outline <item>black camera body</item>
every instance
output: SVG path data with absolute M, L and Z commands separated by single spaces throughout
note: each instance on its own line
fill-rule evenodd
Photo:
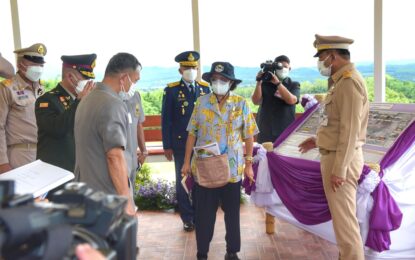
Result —
M 276 70 L 280 70 L 284 67 L 283 66 L 281 62 L 274 62 L 271 60 L 270 60 L 265 61 L 267 62 L 261 63 L 260 67 L 263 73 L 262 77 L 261 78 L 262 81 L 271 81 L 272 77 L 271 73 L 275 74 L 276 72 Z
M 11 194 L 10 181 L 0 181 L 0 196 L 2 209 L 0 211 L 0 255 L 5 259 L 75 259 L 75 248 L 78 244 L 87 243 L 98 250 L 108 259 L 136 259 L 136 252 L 137 222 L 136 218 L 125 214 L 124 209 L 127 202 L 127 198 L 95 191 L 87 187 L 85 183 L 68 183 L 65 188 L 54 193 L 51 198 L 51 203 L 34 203 L 31 196 L 16 197 Z

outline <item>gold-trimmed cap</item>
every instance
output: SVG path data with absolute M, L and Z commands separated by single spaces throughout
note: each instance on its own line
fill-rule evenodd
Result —
M 63 67 L 70 68 L 74 69 L 78 71 L 82 74 L 84 78 L 90 79 L 94 79 L 95 77 L 93 70 L 95 67 L 97 55 L 95 54 L 86 54 L 82 55 L 65 55 L 61 56 L 61 60 L 63 61 Z
M 37 43 L 30 46 L 30 47 L 18 49 L 13 52 L 16 53 L 18 57 L 22 57 L 26 59 L 35 63 L 41 64 L 45 64 L 44 57 L 47 53 L 47 49 L 45 45 L 41 43 Z
M 324 36 L 316 34 L 315 37 L 314 46 L 317 50 L 317 52 L 314 56 L 314 57 L 318 57 L 321 52 L 325 50 L 332 49 L 343 49 L 348 50 L 350 45 L 355 41 L 352 39 L 347 38 L 339 36 Z
M 182 66 L 190 67 L 194 67 L 198 66 L 198 61 L 200 57 L 200 55 L 198 52 L 194 51 L 186 51 L 181 53 L 175 57 L 175 61 L 179 63 Z

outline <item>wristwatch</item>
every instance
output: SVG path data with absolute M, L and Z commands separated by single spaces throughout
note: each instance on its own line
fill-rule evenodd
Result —
M 247 162 L 251 162 L 252 163 L 254 158 L 251 156 L 245 156 L 245 161 Z

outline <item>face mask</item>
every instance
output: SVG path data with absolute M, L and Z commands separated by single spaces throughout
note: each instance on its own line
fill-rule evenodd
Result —
M 128 96 L 128 92 L 126 92 L 123 84 L 121 84 L 121 89 L 118 93 L 119 97 L 124 101 L 126 101 L 130 99 L 129 94 Z
M 197 75 L 197 70 L 193 69 L 188 69 L 183 71 L 183 75 L 182 75 L 184 80 L 188 82 L 192 82 L 196 79 Z
M 319 71 L 322 76 L 326 76 L 327 77 L 331 76 L 331 66 L 333 65 L 331 65 L 328 67 L 325 66 L 324 63 L 327 59 L 330 56 L 328 56 L 323 60 L 317 60 L 317 66 Z
M 212 80 L 211 84 L 212 90 L 215 94 L 220 95 L 224 95 L 229 91 L 230 87 L 229 82 L 227 82 L 220 80 Z
M 127 91 L 126 93 L 123 85 L 121 85 L 121 89 L 119 93 L 118 94 L 120 98 L 124 101 L 125 101 L 129 100 L 130 96 L 129 98 L 128 93 Z
M 43 72 L 43 67 L 39 66 L 28 66 L 26 71 L 25 74 L 26 78 L 33 82 L 37 82 L 40 79 Z
M 281 69 L 276 71 L 276 74 L 278 78 L 282 80 L 286 78 L 287 76 L 288 78 L 289 72 L 289 68 L 285 68 L 285 67 Z
M 135 91 L 134 90 L 134 84 L 131 80 L 129 76 L 127 75 L 129 80 L 131 84 L 131 85 L 128 92 L 126 92 L 123 84 L 121 85 L 121 89 L 119 93 L 118 94 L 123 101 L 127 101 L 128 100 L 133 96 Z
M 134 96 L 135 91 L 134 87 L 135 89 L 135 85 L 131 80 L 129 76 L 128 77 L 128 78 L 131 84 L 129 91 L 127 93 L 128 97 L 131 98 Z
M 88 82 L 88 80 L 80 80 L 77 84 L 77 86 L 75 88 L 76 93 L 78 94 L 83 91 L 85 87 Z

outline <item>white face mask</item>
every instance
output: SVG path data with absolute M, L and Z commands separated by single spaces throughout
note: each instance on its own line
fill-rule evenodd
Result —
M 33 82 L 37 82 L 40 79 L 43 72 L 43 67 L 39 66 L 28 66 L 26 71 L 25 74 L 26 78 Z
M 125 92 L 124 87 L 125 86 L 121 85 L 121 89 L 118 93 L 119 96 L 123 101 L 127 101 L 129 98 L 127 92 Z
M 186 69 L 188 70 L 184 70 L 182 75 L 184 80 L 190 83 L 194 82 L 195 78 L 196 80 L 197 74 L 197 70 L 195 69 Z
M 288 78 L 289 72 L 289 68 L 287 68 L 283 67 L 281 70 L 277 70 L 276 73 L 277 77 L 282 80 L 286 78 L 287 76 Z
M 134 84 L 131 80 L 129 76 L 128 75 L 129 82 L 130 80 L 131 85 L 128 92 L 125 91 L 124 85 L 121 85 L 121 89 L 119 93 L 118 94 L 123 101 L 127 101 L 128 100 L 133 96 L 135 92 L 134 88 Z
M 127 95 L 130 97 L 128 98 L 132 98 L 133 97 L 135 92 L 135 88 L 134 84 L 132 85 L 131 86 L 128 92 L 127 91 Z
M 329 57 L 328 55 L 325 59 L 320 61 L 318 58 L 317 63 L 317 67 L 321 75 L 324 76 L 328 77 L 331 76 L 331 69 L 332 65 L 331 65 L 327 67 L 324 64 L 324 63 L 327 59 Z
M 78 94 L 83 91 L 85 87 L 89 80 L 80 80 L 77 84 L 77 86 L 75 88 L 76 93 Z
M 230 86 L 229 82 L 227 82 L 217 79 L 219 80 L 212 80 L 211 83 L 212 90 L 215 94 L 220 95 L 224 95 L 229 91 L 230 87 Z

